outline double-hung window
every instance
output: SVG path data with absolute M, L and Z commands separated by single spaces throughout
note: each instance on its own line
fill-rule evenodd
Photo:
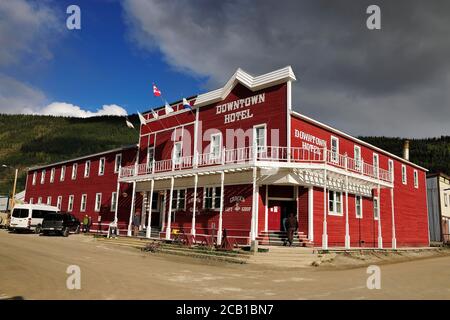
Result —
M 85 163 L 84 177 L 87 178 L 85 177 L 89 177 L 90 173 L 90 171 L 91 161 L 89 160 L 88 159 Z
M 329 159 L 333 162 L 338 162 L 339 158 L 339 140 L 337 137 L 331 136 L 331 159 Z
M 52 197 L 50 196 L 47 197 L 47 202 L 46 203 L 47 205 L 51 205 L 52 201 Z
M 112 192 L 111 199 L 111 206 L 110 210 L 111 212 L 115 212 L 117 204 L 117 194 L 116 192 Z
M 356 218 L 362 219 L 361 218 L 363 217 L 362 204 L 362 196 L 357 196 L 359 195 L 355 196 L 355 208 Z
M 115 158 L 114 173 L 118 173 L 120 169 L 122 160 L 122 154 L 118 153 L 120 154 L 116 154 Z
M 182 156 L 182 142 L 180 141 L 181 142 L 176 142 L 174 145 L 172 158 L 173 160 L 173 164 L 178 165 L 176 164 L 180 164 Z
M 62 204 L 62 196 L 58 196 L 57 201 L 57 207 L 60 211 L 61 210 Z
M 341 215 L 343 214 L 342 201 L 342 193 L 337 191 L 333 191 L 331 190 L 327 193 L 329 193 L 328 205 L 329 213 L 333 215 Z
M 74 199 L 74 195 L 70 195 L 68 201 L 68 212 L 72 212 L 73 210 Z
M 172 203 L 172 211 L 184 210 L 186 207 L 186 190 L 184 189 L 180 189 L 176 190 L 173 190 Z
M 414 170 L 414 187 L 417 188 L 419 187 L 418 172 L 417 170 Z
M 392 159 L 389 159 L 388 162 L 388 169 L 390 177 L 390 181 L 393 182 L 394 180 L 394 163 Z
M 99 167 L 98 174 L 99 176 L 104 175 L 105 169 L 105 157 L 101 157 L 103 158 L 100 158 L 99 163 Z
M 72 180 L 75 180 L 77 175 L 77 170 L 78 166 L 77 163 L 74 163 L 72 167 L 72 174 L 71 176 Z
M 84 212 L 86 211 L 87 201 L 87 194 L 82 194 L 80 208 L 80 212 Z
M 44 168 L 41 172 L 41 178 L 40 183 L 43 184 L 45 183 L 46 170 Z
M 55 174 L 55 168 L 52 168 L 50 174 L 50 183 L 53 183 L 54 182 Z
M 152 145 L 152 147 L 148 147 L 147 152 L 147 167 L 150 168 L 152 167 L 153 159 L 154 161 L 154 155 L 155 149 Z
M 374 153 L 373 156 L 373 171 L 374 177 L 378 177 L 379 169 L 379 158 L 378 154 Z
M 355 145 L 354 148 L 354 152 L 355 170 L 357 170 L 357 171 L 361 170 L 361 147 Z
M 210 153 L 211 160 L 212 159 L 218 159 L 220 158 L 222 143 L 222 137 L 221 133 L 211 134 Z
M 35 185 L 36 183 L 37 178 L 37 174 L 36 170 L 33 174 L 32 183 L 32 185 Z
M 208 187 L 204 188 L 204 209 L 218 209 L 220 208 L 220 204 L 221 188 L 219 187 Z
M 60 176 L 60 180 L 61 182 L 65 180 L 66 165 L 65 167 L 65 165 L 61 167 Z
M 256 151 L 258 155 L 259 154 L 266 152 L 267 140 L 267 133 L 266 126 L 264 123 L 263 125 L 259 125 L 254 127 L 254 143 L 256 147 Z
M 96 193 L 95 202 L 95 206 L 94 210 L 95 212 L 99 212 L 101 208 L 101 203 L 102 193 Z
M 407 184 L 407 175 L 406 166 L 404 165 L 403 164 L 401 168 L 402 170 L 402 182 L 403 184 Z
M 374 219 L 377 220 L 378 220 L 379 216 L 379 202 L 378 197 L 374 197 L 373 200 Z

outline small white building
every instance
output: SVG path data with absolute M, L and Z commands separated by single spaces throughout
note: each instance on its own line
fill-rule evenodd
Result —
M 448 175 L 441 173 L 436 173 L 427 175 L 427 190 L 430 236 L 430 241 L 450 243 L 450 178 Z

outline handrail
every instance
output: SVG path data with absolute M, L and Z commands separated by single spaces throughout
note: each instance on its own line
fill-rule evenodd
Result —
M 273 146 L 266 146 L 264 147 L 247 147 L 232 149 L 227 149 L 223 148 L 220 152 L 214 154 L 210 152 L 188 156 L 184 156 L 176 159 L 154 160 L 150 164 L 145 163 L 123 167 L 120 169 L 120 177 L 122 178 L 140 175 L 182 170 L 220 165 L 233 164 L 250 163 L 254 161 L 274 162 L 307 163 L 324 163 L 347 171 L 387 182 L 393 182 L 392 173 L 387 170 L 365 163 L 363 159 L 356 159 L 322 148 L 309 148 L 291 147 L 289 151 L 287 147 Z

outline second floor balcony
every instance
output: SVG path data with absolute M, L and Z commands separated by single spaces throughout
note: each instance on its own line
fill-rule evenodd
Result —
M 368 163 L 361 159 L 356 159 L 325 149 L 308 149 L 293 147 L 265 146 L 267 147 L 247 147 L 232 149 L 223 148 L 220 152 L 211 153 L 196 154 L 189 156 L 173 157 L 173 159 L 157 160 L 153 159 L 147 163 L 138 164 L 121 168 L 120 173 L 120 179 L 132 180 L 133 177 L 139 177 L 157 175 L 159 176 L 165 173 L 169 175 L 174 173 L 178 174 L 211 168 L 224 169 L 227 167 L 247 167 L 251 166 L 272 167 L 270 166 L 300 168 L 305 165 L 334 169 L 338 169 L 349 174 L 377 180 L 383 183 L 392 183 L 393 179 L 391 172 Z

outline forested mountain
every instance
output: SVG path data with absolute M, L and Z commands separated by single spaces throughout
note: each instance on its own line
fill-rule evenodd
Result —
M 18 192 L 24 188 L 26 169 L 31 166 L 39 165 L 56 162 L 106 150 L 138 142 L 138 131 L 128 128 L 125 124 L 125 117 L 107 116 L 87 118 L 75 118 L 44 116 L 20 115 L 0 115 L 0 195 L 8 194 L 11 190 L 14 171 L 8 168 L 1 168 L 2 163 L 10 166 L 19 168 Z M 410 139 L 410 157 L 412 161 L 428 169 L 432 172 L 441 171 L 450 174 L 450 136 L 443 136 L 438 138 L 420 139 Z M 377 137 L 359 137 L 363 140 L 397 155 L 402 156 L 403 138 Z M 136 115 L 128 118 L 138 130 L 140 124 Z

